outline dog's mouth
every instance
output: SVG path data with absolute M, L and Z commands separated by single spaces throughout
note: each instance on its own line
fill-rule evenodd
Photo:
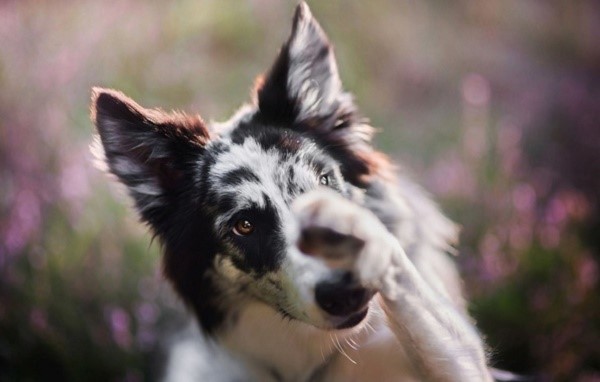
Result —
M 306 319 L 301 319 L 289 313 L 279 306 L 277 310 L 284 319 L 291 320 L 298 320 L 315 327 L 326 330 L 341 330 L 353 328 L 359 325 L 366 319 L 369 312 L 369 304 L 359 311 L 343 316 L 330 316 L 323 322 L 319 323 L 307 321 Z
M 333 329 L 344 329 L 351 328 L 358 325 L 364 320 L 368 313 L 369 303 L 374 295 L 375 291 L 367 289 L 359 285 L 351 279 L 342 278 L 341 280 L 327 281 L 317 284 L 315 295 L 316 303 L 322 313 Z
M 335 325 L 335 329 L 339 330 L 346 329 L 354 327 L 358 325 L 365 319 L 367 315 L 369 310 L 367 305 L 363 310 L 355 313 L 351 314 L 343 319 L 342 322 Z

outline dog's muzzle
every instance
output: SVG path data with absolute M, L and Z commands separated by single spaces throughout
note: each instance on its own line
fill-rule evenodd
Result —
M 356 325 L 362 321 L 366 315 L 368 310 L 368 303 L 375 293 L 358 284 L 354 279 L 351 273 L 346 271 L 335 271 L 331 277 L 318 283 L 315 288 L 315 300 L 320 309 L 332 316 L 332 320 L 336 322 L 336 327 L 339 329 L 351 327 Z

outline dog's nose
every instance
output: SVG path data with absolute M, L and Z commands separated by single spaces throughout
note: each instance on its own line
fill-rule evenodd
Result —
M 319 307 L 329 314 L 336 316 L 346 316 L 358 312 L 367 305 L 374 293 L 354 282 L 351 272 L 345 272 L 340 276 L 332 278 L 334 279 L 319 282 L 315 288 L 315 298 Z

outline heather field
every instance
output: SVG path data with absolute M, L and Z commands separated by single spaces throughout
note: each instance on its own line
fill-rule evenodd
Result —
M 494 365 L 547 381 L 600 381 L 600 3 L 593 0 L 507 0 L 471 1 L 313 0 L 308 3 L 334 43 L 345 87 L 354 93 L 363 113 L 380 129 L 375 145 L 402 163 L 402 169 L 426 187 L 462 229 L 458 258 L 473 316 L 486 336 Z M 114 1 L 0 1 L 0 381 L 160 381 L 169 335 L 186 323 L 184 310 L 161 275 L 159 246 L 131 212 L 125 192 L 95 167 L 89 149 L 94 129 L 88 115 L 91 86 L 117 87 L 143 105 L 198 112 L 207 120 L 224 120 L 247 98 L 255 76 L 267 69 L 288 32 L 295 2 L 259 0 Z

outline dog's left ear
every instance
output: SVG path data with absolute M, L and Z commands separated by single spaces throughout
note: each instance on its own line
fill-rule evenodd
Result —
M 291 35 L 281 50 L 275 62 L 266 77 L 258 80 L 257 91 L 258 106 L 261 114 L 267 121 L 283 124 L 300 123 L 316 119 L 320 120 L 334 118 L 341 104 L 351 102 L 349 95 L 343 93 L 333 49 L 321 27 L 313 17 L 307 5 L 303 2 L 296 7 Z

